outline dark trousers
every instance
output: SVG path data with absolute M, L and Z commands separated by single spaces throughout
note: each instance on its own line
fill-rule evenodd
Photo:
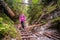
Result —
M 24 23 L 25 22 L 21 21 L 21 25 L 24 30 Z

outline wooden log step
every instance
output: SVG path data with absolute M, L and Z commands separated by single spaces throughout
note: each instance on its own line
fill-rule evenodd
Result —
M 57 35 L 53 33 L 49 34 L 51 33 L 45 33 L 48 34 L 58 39 L 60 39 L 60 37 L 57 33 Z
M 31 37 L 20 37 L 23 39 L 29 38 Z
M 25 32 L 21 32 L 21 34 L 30 34 L 26 32 Z
M 53 35 L 60 36 L 60 33 L 56 32 L 52 33 Z
M 51 35 L 47 33 L 43 34 L 49 38 L 56 40 L 60 40 L 59 39 L 54 37 Z
M 28 36 L 30 34 L 21 34 L 21 36 Z

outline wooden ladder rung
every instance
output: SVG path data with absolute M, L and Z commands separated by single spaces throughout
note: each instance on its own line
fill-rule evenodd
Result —
M 31 38 L 29 37 L 20 37 L 24 39 L 27 38 Z

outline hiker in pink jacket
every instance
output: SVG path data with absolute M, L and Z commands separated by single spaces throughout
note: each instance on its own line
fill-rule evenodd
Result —
M 22 28 L 24 29 L 24 23 L 26 19 L 25 15 L 22 13 L 21 13 L 19 17 L 19 20 L 21 23 Z

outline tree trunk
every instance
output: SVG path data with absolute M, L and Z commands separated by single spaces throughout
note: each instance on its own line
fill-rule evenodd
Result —
M 6 9 L 6 12 L 10 17 L 14 17 L 15 15 L 13 12 L 3 0 L 0 0 L 0 2 L 5 12 Z

